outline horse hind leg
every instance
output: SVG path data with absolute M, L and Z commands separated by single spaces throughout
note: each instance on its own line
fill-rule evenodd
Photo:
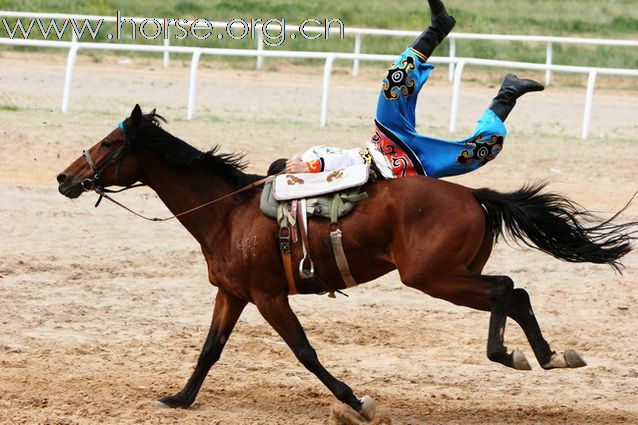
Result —
M 411 279 L 403 279 L 406 285 L 419 289 L 432 296 L 446 300 L 458 305 L 491 312 L 488 334 L 487 349 L 487 357 L 493 361 L 518 370 L 531 370 L 531 366 L 523 352 L 519 350 L 508 351 L 504 343 L 505 326 L 508 316 L 515 320 L 522 328 L 539 363 L 545 369 L 566 367 L 573 368 L 585 366 L 585 362 L 575 350 L 568 350 L 562 354 L 552 351 L 549 345 L 543 337 L 539 326 L 533 313 L 527 292 L 521 288 L 514 289 L 513 281 L 507 276 L 465 275 L 448 278 L 415 282 Z
M 458 305 L 464 306 L 479 310 L 491 312 L 487 344 L 487 357 L 493 361 L 518 370 L 527 370 L 532 369 L 524 354 L 518 350 L 509 351 L 504 344 L 505 327 L 513 291 L 513 282 L 508 276 L 497 276 L 475 275 L 471 272 L 465 272 L 465 275 L 448 276 L 444 278 L 431 279 L 415 281 L 409 278 L 403 280 L 405 284 L 420 290 L 434 297 L 446 300 Z
M 483 276 L 484 279 L 493 283 L 490 289 L 491 313 L 489 324 L 487 347 L 487 357 L 493 361 L 518 370 L 531 370 L 531 366 L 523 352 L 519 350 L 515 350 L 508 352 L 507 348 L 504 344 L 504 337 L 506 322 L 508 315 L 513 293 L 513 281 L 508 276 Z
M 523 352 L 519 350 L 508 351 L 504 343 L 504 336 L 506 320 L 508 316 L 515 320 L 523 330 L 538 361 L 543 369 L 562 368 L 576 368 L 585 366 L 586 362 L 576 350 L 571 349 L 561 353 L 553 352 L 544 338 L 532 309 L 528 292 L 521 288 L 513 289 L 513 281 L 508 276 L 481 276 L 481 280 L 492 283 L 489 289 L 491 309 L 487 348 L 487 356 L 491 360 L 518 370 L 531 370 L 531 366 Z
M 521 288 L 517 288 L 512 291 L 511 300 L 509 310 L 509 316 L 517 322 L 523 330 L 541 367 L 545 369 L 562 368 L 576 368 L 586 366 L 587 363 L 577 351 L 572 349 L 567 350 L 563 353 L 557 353 L 551 350 L 550 346 L 544 338 L 532 309 L 528 292 Z

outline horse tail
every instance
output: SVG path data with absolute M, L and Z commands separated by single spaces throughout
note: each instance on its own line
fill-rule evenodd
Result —
M 495 243 L 505 231 L 512 239 L 566 261 L 606 264 L 621 272 L 622 264 L 619 260 L 632 250 L 631 242 L 636 239 L 635 234 L 637 230 L 631 230 L 638 222 L 618 224 L 612 223 L 632 202 L 634 197 L 617 213 L 608 219 L 601 218 L 574 202 L 560 195 L 553 193 L 539 193 L 548 183 L 538 182 L 531 185 L 527 185 L 516 191 L 503 193 L 486 188 L 474 190 L 474 196 L 485 209 L 487 224 L 493 232 Z

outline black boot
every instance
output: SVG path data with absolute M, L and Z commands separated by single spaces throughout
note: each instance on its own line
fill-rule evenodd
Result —
M 454 27 L 456 22 L 452 16 L 448 14 L 443 3 L 439 0 L 428 0 L 431 11 L 431 24 L 413 43 L 410 47 L 420 53 L 426 58 L 430 57 L 435 48 L 440 44 Z
M 446 10 L 445 6 L 441 0 L 428 0 L 432 17 L 440 15 L 446 12 Z
M 515 74 L 507 74 L 504 79 L 497 95 L 493 100 L 489 108 L 504 122 L 515 105 L 518 98 L 526 93 L 530 92 L 541 91 L 545 88 L 542 84 L 530 79 L 519 79 Z

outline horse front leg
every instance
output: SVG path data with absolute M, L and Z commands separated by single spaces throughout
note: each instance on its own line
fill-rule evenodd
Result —
M 279 295 L 273 296 L 265 295 L 254 300 L 259 311 L 265 319 L 285 341 L 300 362 L 310 371 L 317 376 L 322 383 L 334 394 L 337 399 L 349 406 L 368 420 L 373 419 L 375 412 L 374 400 L 367 395 L 360 399 L 355 396 L 351 388 L 331 375 L 320 362 L 315 351 L 308 341 L 303 328 L 290 306 L 287 295 Z
M 158 402 L 168 407 L 175 408 L 188 408 L 194 401 L 206 376 L 210 369 L 218 360 L 229 337 L 247 302 L 231 295 L 219 287 L 215 301 L 212 322 L 205 342 L 197 362 L 194 372 L 182 390 L 175 395 L 162 397 Z

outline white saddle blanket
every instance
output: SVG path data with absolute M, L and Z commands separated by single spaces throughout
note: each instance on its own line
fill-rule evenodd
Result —
M 282 174 L 276 177 L 274 184 L 274 188 L 273 195 L 276 200 L 280 201 L 305 198 L 336 192 L 365 184 L 369 176 L 369 165 L 365 164 L 351 166 L 343 169 L 326 172 L 316 173 Z

